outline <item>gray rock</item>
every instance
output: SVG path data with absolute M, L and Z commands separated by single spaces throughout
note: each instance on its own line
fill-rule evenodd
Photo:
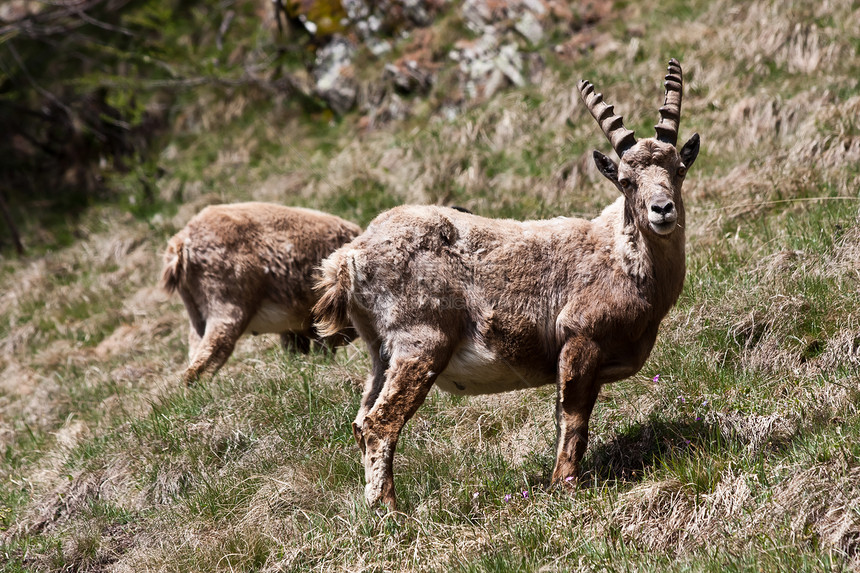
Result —
M 533 11 L 525 11 L 520 17 L 514 26 L 515 30 L 528 40 L 531 45 L 536 45 L 542 40 L 544 33 L 543 28 Z
M 330 42 L 317 51 L 313 74 L 315 83 L 314 88 L 314 93 L 326 102 L 333 111 L 338 114 L 343 114 L 352 109 L 356 101 L 357 88 L 353 73 L 352 63 L 356 50 L 352 43 L 347 39 L 336 35 Z
M 468 98 L 489 97 L 499 90 L 510 84 L 521 86 L 525 85 L 526 81 L 522 74 L 523 60 L 516 44 L 511 43 L 500 46 L 500 39 L 490 30 L 474 42 L 462 42 L 449 54 L 450 58 L 458 62 L 460 81 Z

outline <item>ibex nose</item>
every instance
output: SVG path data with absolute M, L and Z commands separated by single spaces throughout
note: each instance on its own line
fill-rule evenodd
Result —
M 651 204 L 651 210 L 656 214 L 664 216 L 672 213 L 674 209 L 674 205 L 672 201 L 659 201 Z

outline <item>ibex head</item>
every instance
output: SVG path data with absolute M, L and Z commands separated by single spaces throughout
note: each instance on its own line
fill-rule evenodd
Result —
M 621 159 L 618 164 L 595 149 L 594 158 L 599 171 L 617 186 L 626 199 L 625 218 L 628 223 L 635 223 L 641 231 L 663 236 L 669 236 L 683 221 L 684 214 L 681 189 L 686 172 L 696 159 L 699 149 L 699 137 L 696 133 L 678 150 L 676 146 L 679 128 L 683 87 L 682 72 L 679 62 L 671 58 L 665 80 L 666 94 L 664 104 L 659 110 L 660 120 L 656 126 L 656 137 L 637 141 L 633 131 L 624 128 L 622 116 L 614 114 L 613 106 L 605 103 L 601 93 L 596 93 L 592 84 L 583 80 L 577 84 L 584 102 Z

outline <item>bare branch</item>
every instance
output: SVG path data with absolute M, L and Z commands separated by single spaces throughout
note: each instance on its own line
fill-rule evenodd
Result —
M 133 36 L 133 33 L 129 30 L 125 28 L 114 26 L 91 17 L 81 10 L 77 14 L 81 19 L 90 24 L 106 30 L 123 34 L 129 36 Z
M 108 11 L 112 13 L 118 12 L 131 0 L 82 0 L 75 2 L 56 4 L 57 8 L 47 10 L 37 14 L 30 14 L 19 20 L 0 27 L 0 44 L 15 36 L 23 36 L 34 39 L 68 33 L 86 24 L 95 25 L 99 27 L 120 33 L 128 34 L 132 32 L 94 19 L 85 13 L 105 4 Z

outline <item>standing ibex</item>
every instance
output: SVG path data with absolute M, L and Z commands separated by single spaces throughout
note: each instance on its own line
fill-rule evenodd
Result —
M 312 339 L 328 347 L 346 343 L 355 333 L 350 329 L 324 340 L 319 338 L 313 328 L 312 306 L 319 300 L 314 290 L 315 272 L 322 259 L 361 233 L 359 226 L 335 216 L 308 209 L 281 206 L 276 204 L 251 202 L 206 207 L 168 242 L 161 284 L 169 292 L 179 291 L 189 316 L 189 365 L 181 377 L 189 384 L 202 375 L 212 375 L 227 361 L 240 337 L 245 333 L 280 333 L 284 348 L 308 352 Z
M 400 431 L 434 385 L 457 394 L 495 393 L 557 382 L 558 453 L 551 480 L 557 483 L 577 474 L 586 448 L 589 419 L 601 386 L 639 372 L 654 345 L 660 322 L 679 297 L 685 277 L 685 216 L 681 185 L 700 148 L 697 133 L 679 151 L 676 147 L 682 96 L 682 71 L 673 58 L 665 81 L 666 93 L 656 137 L 637 141 L 589 82 L 579 81 L 580 95 L 620 158 L 618 165 L 597 150 L 593 152 L 598 169 L 623 195 L 594 219 L 560 218 L 543 221 L 492 220 L 439 207 L 397 207 L 377 217 L 362 235 L 324 260 L 319 301 L 315 308 L 320 333 L 332 336 L 351 322 L 368 346 L 373 366 L 352 431 L 363 453 L 367 503 L 395 508 L 392 462 Z

